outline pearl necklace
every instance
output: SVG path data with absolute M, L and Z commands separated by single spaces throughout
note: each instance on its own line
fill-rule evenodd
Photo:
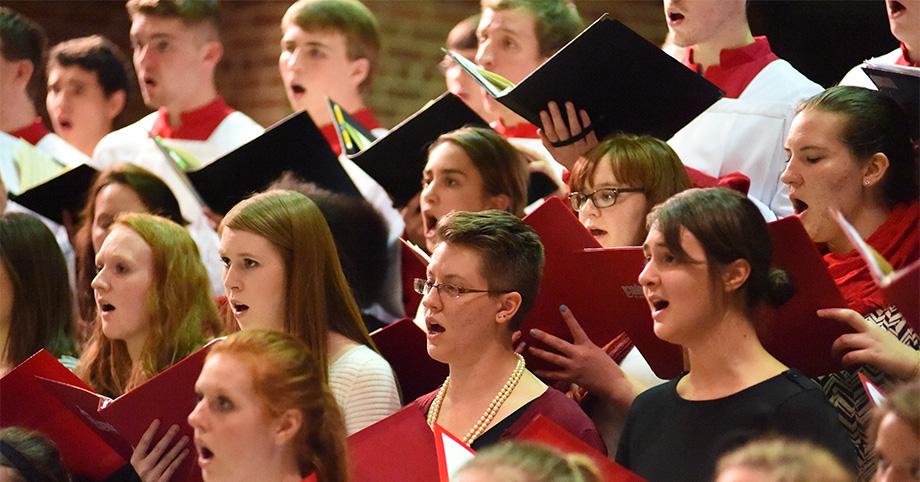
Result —
M 485 411 L 474 425 L 461 440 L 468 445 L 471 445 L 473 441 L 483 434 L 490 425 L 501 407 L 513 391 L 521 379 L 525 369 L 525 361 L 522 355 L 515 353 L 517 360 L 516 365 L 512 373 L 501 389 L 493 399 Z M 428 411 L 427 420 L 429 427 L 432 427 L 438 418 L 442 403 L 449 385 L 450 377 L 448 376 L 440 388 Z

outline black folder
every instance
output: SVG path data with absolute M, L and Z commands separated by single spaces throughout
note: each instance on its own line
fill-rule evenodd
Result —
M 426 163 L 429 145 L 441 135 L 465 126 L 488 127 L 487 123 L 465 105 L 461 99 L 449 93 L 445 93 L 396 126 L 388 133 L 359 153 L 348 157 L 380 184 L 389 194 L 396 206 L 404 206 L 420 191 L 423 171 Z
M 599 140 L 612 132 L 625 132 L 650 135 L 663 139 L 668 139 L 719 99 L 723 94 L 718 88 L 622 24 L 605 14 L 596 21 L 510 90 L 499 93 L 482 84 L 495 99 L 535 125 L 541 125 L 539 112 L 546 109 L 549 101 L 555 101 L 560 107 L 570 100 L 578 110 L 586 110 Z
M 289 116 L 270 127 L 261 135 L 200 169 L 186 173 L 192 184 L 210 209 L 221 214 L 225 213 L 240 201 L 252 194 L 261 191 L 288 170 L 304 181 L 312 182 L 325 189 L 348 195 L 360 196 L 359 192 L 309 115 L 302 111 Z
M 914 140 L 920 139 L 920 99 L 920 68 L 904 66 L 868 63 L 861 68 L 878 89 L 878 91 L 892 98 L 903 108 L 906 113 L 910 129 L 909 133 Z
M 9 199 L 59 224 L 63 224 L 63 212 L 67 211 L 74 215 L 73 219 L 76 221 L 76 217 L 82 210 L 86 201 L 87 194 L 97 171 L 86 164 L 80 164 L 52 178 L 17 195 L 9 192 Z

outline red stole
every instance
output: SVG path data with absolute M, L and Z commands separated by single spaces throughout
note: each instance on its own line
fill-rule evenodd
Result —
M 36 117 L 33 123 L 20 129 L 9 133 L 12 137 L 21 138 L 34 146 L 46 135 L 50 133 L 46 126 L 45 126 L 41 117 Z
M 884 222 L 866 241 L 897 269 L 907 266 L 920 256 L 920 236 L 918 236 L 918 217 L 920 206 L 917 201 L 896 205 Z M 834 279 L 844 298 L 852 309 L 864 315 L 888 305 L 880 289 L 875 283 L 867 266 L 855 249 L 843 254 L 828 253 L 824 257 L 829 272 Z

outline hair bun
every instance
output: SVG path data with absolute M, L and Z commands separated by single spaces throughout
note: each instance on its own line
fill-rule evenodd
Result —
M 768 283 L 767 300 L 772 306 L 777 307 L 788 301 L 795 294 L 795 287 L 787 272 L 781 269 L 774 269 L 769 270 L 768 279 Z

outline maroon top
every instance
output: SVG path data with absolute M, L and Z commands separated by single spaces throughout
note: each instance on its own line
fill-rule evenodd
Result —
M 551 420 L 595 449 L 606 455 L 607 448 L 594 424 L 576 403 L 554 388 L 548 387 L 544 393 L 492 427 L 473 443 L 473 448 L 479 450 L 488 444 L 478 442 L 489 440 L 502 441 L 513 439 L 539 414 Z M 421 410 L 423 415 L 427 416 L 428 411 L 437 393 L 436 390 L 414 400 L 414 404 Z M 501 432 L 497 434 L 492 433 L 497 430 Z M 514 419 L 509 424 L 504 422 Z

